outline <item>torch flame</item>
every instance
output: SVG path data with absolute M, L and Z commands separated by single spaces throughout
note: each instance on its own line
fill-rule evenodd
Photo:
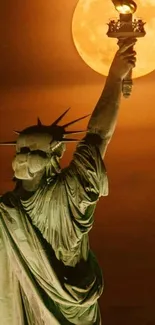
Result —
M 131 14 L 135 12 L 137 8 L 137 6 L 135 2 L 131 0 L 112 0 L 113 3 L 117 11 L 121 14 Z
M 132 13 L 130 6 L 126 5 L 121 5 L 123 6 L 116 6 L 116 10 L 120 13 L 123 14 L 127 14 Z

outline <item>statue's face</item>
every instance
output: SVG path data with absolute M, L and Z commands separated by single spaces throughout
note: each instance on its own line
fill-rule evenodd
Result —
M 52 153 L 52 146 L 53 148 L 54 144 L 52 141 L 52 135 L 46 133 L 43 134 L 35 132 L 37 133 L 29 134 L 25 134 L 21 133 L 18 138 L 17 140 L 16 149 L 16 155 L 12 163 L 12 165 L 14 172 L 14 176 L 18 179 L 33 179 L 36 175 L 40 171 L 44 170 L 47 165 L 51 161 Z

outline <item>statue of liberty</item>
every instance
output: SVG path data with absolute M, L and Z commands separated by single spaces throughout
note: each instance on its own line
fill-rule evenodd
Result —
M 65 149 L 65 143 L 75 140 L 66 137 L 70 134 L 77 133 L 81 131 L 69 131 L 68 127 L 80 119 L 75 120 L 63 126 L 59 125 L 68 110 L 63 113 L 55 122 L 48 126 L 43 125 L 39 119 L 37 125 L 31 126 L 19 132 L 16 142 L 2 143 L 0 145 L 16 145 L 16 154 L 12 163 L 16 185 L 14 190 L 3 195 L 0 199 L 0 319 L 2 325 L 68 325 L 72 324 L 81 325 L 101 325 L 101 319 L 98 302 L 103 290 L 102 272 L 94 255 L 89 246 L 89 232 L 93 225 L 95 208 L 100 197 L 108 195 L 108 181 L 103 159 L 115 128 L 121 96 L 122 81 L 131 68 L 135 66 L 135 53 L 132 48 L 136 41 L 135 39 L 128 39 L 121 44 L 111 65 L 104 89 L 90 118 L 85 136 L 77 145 L 73 158 L 68 166 L 61 170 L 59 163 Z

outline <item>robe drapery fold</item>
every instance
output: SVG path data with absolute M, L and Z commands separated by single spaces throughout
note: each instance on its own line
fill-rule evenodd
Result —
M 0 318 L 3 325 L 47 325 L 68 324 L 87 325 L 100 324 L 100 315 L 97 300 L 101 295 L 103 288 L 102 274 L 95 257 L 89 247 L 88 233 L 92 227 L 95 208 L 99 197 L 108 195 L 108 182 L 104 165 L 98 149 L 94 146 L 84 142 L 80 142 L 69 166 L 60 173 L 41 185 L 35 193 L 27 200 L 21 199 L 15 190 L 1 197 L 0 210 Z

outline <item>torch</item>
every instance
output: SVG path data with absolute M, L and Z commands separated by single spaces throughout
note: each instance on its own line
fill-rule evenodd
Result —
M 121 44 L 121 40 L 122 41 L 127 38 L 135 38 L 144 37 L 146 33 L 144 29 L 145 24 L 142 19 L 133 19 L 133 15 L 135 12 L 137 8 L 137 6 L 135 2 L 131 0 L 112 0 L 116 10 L 119 12 L 119 19 L 117 20 L 110 20 L 109 24 L 109 29 L 107 33 L 108 37 L 115 38 L 116 38 L 120 41 L 117 43 Z M 133 86 L 132 77 L 132 68 L 126 76 L 122 83 L 122 92 L 124 97 L 127 98 L 129 97 L 132 91 L 132 84 Z

